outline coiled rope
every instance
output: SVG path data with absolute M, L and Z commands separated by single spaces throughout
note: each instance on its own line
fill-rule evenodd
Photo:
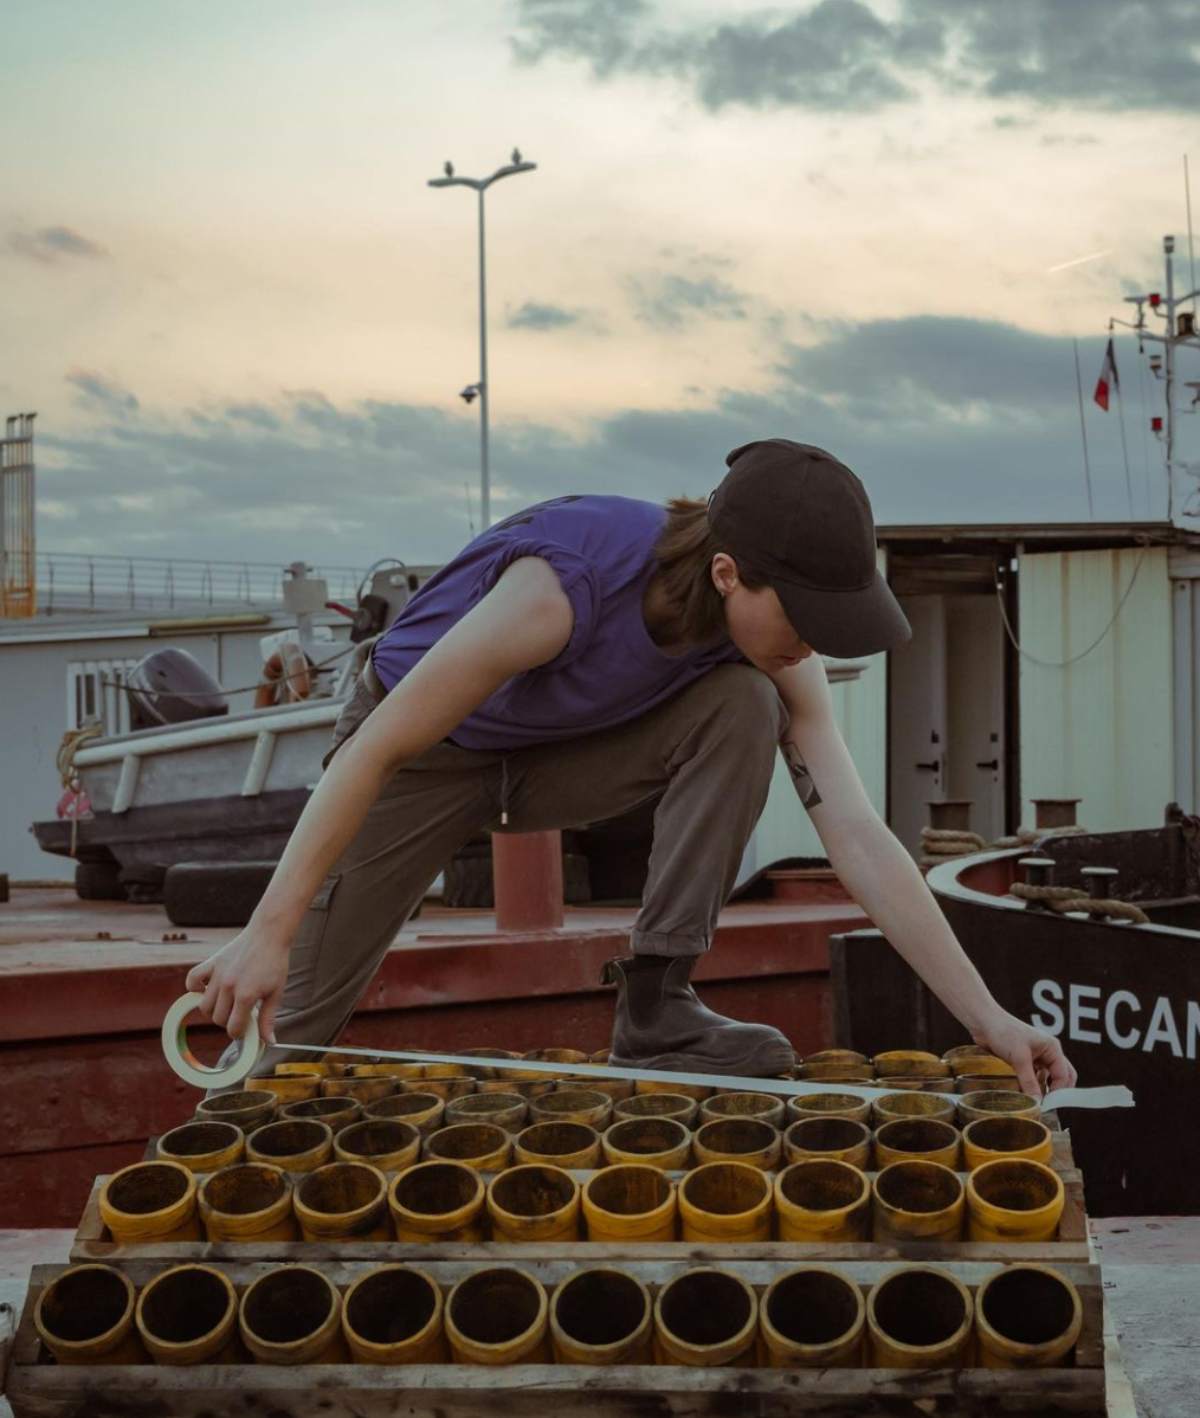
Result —
M 1085 891 L 1077 888 L 1053 886 L 1033 886 L 1018 882 L 1010 885 L 1009 894 L 1026 901 L 1036 902 L 1061 914 L 1082 912 L 1094 917 L 1108 917 L 1128 920 L 1138 924 L 1147 924 L 1150 918 L 1138 907 L 1132 903 L 1108 899 L 1091 898 Z
M 103 725 L 93 719 L 76 729 L 68 730 L 63 736 L 56 754 L 56 764 L 62 788 L 77 795 L 81 790 L 82 786 L 75 764 L 75 756 L 80 747 L 89 740 L 103 735 Z M 78 815 L 73 812 L 70 817 L 70 857 L 75 858 L 77 853 Z

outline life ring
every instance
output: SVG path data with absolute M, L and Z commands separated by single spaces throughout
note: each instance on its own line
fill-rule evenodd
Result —
M 297 642 L 288 641 L 272 652 L 263 665 L 263 678 L 256 689 L 254 708 L 266 708 L 282 703 L 300 702 L 310 697 L 313 687 L 312 663 Z

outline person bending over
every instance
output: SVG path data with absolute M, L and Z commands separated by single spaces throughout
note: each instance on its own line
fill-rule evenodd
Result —
M 323 777 L 308 801 L 254 916 L 235 938 L 188 974 L 188 989 L 204 992 L 202 1011 L 238 1039 L 256 1005 L 264 1039 L 332 1045 L 432 878 L 472 835 L 583 827 L 654 802 L 653 841 L 643 899 L 631 933 L 630 952 L 607 967 L 617 989 L 610 1061 L 618 1066 L 763 1076 L 787 1073 L 795 1060 L 785 1037 L 770 1025 L 729 1019 L 704 1007 L 689 983 L 692 967 L 705 954 L 767 794 L 779 746 L 835 872 L 858 903 L 974 1039 L 1011 1063 L 1025 1092 L 1072 1084 L 1076 1075 L 1056 1040 L 1001 1009 L 960 947 L 911 859 L 872 807 L 838 730 L 821 656 L 854 657 L 885 651 L 910 638 L 908 622 L 879 571 L 870 503 L 857 476 L 824 450 L 773 437 L 731 451 L 726 475 L 707 503 L 679 498 L 666 505 L 606 495 L 562 496 L 515 514 L 484 532 L 425 584 L 376 643 L 336 725 Z

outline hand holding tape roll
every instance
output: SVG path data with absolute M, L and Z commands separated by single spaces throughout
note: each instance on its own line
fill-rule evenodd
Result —
M 188 1046 L 186 1020 L 200 1006 L 204 998 L 202 993 L 194 992 L 183 995 L 168 1010 L 162 1025 L 162 1045 L 168 1063 L 177 1075 L 199 1088 L 220 1089 L 238 1084 L 251 1074 L 260 1061 L 265 1048 L 259 1035 L 257 1009 L 250 1015 L 238 1054 L 228 1065 L 209 1067 L 199 1061 Z
M 787 1080 L 636 1069 L 594 1065 L 550 1063 L 522 1059 L 520 1068 L 557 1077 L 561 1075 L 657 1082 L 673 1080 L 690 1085 L 771 1093 L 784 1096 L 816 1092 L 851 1094 L 864 1099 L 876 1099 L 895 1090 L 848 1083 L 824 1084 L 808 1080 Z M 234 1086 L 253 1074 L 267 1048 L 260 1038 L 256 1013 L 251 1015 L 238 1056 L 223 1068 L 201 1065 L 187 1045 L 186 1019 L 203 1001 L 202 993 L 189 993 L 177 1000 L 168 1011 L 162 1027 L 163 1050 L 169 1064 L 182 1079 L 199 1087 L 219 1089 Z M 357 1048 L 345 1045 L 275 1044 L 269 1047 L 290 1052 L 316 1053 L 335 1052 L 371 1059 L 388 1059 L 414 1062 L 459 1064 L 469 1068 L 490 1063 L 511 1067 L 512 1059 Z M 1115 1085 L 1105 1087 L 1061 1089 L 1045 1096 L 1040 1104 L 1044 1110 L 1060 1107 L 1106 1108 L 1134 1106 L 1133 1095 L 1127 1087 Z

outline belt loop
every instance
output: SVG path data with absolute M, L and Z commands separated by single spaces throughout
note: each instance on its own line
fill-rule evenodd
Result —
M 502 771 L 500 801 L 500 824 L 505 827 L 508 823 L 507 803 L 509 786 L 508 779 L 508 755 L 504 754 L 502 758 Z

